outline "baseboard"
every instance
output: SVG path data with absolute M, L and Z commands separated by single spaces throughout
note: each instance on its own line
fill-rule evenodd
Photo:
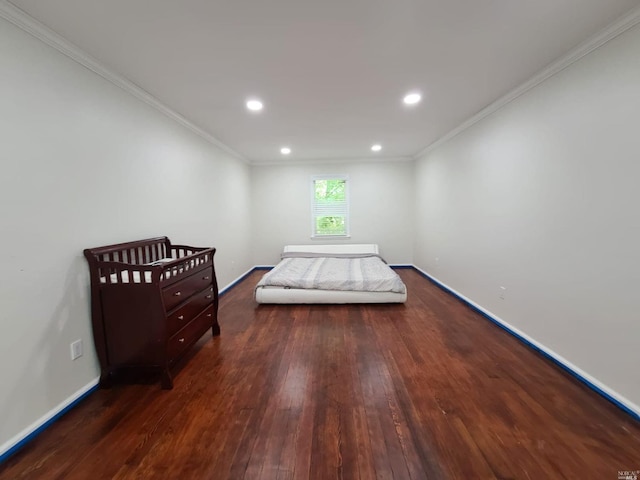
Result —
M 221 296 L 228 292 L 231 289 L 241 282 L 255 270 L 256 270 L 256 267 L 252 267 L 244 273 L 242 274 L 226 286 L 221 289 L 219 289 L 219 296 Z
M 219 290 L 219 296 L 223 295 L 240 283 L 253 272 L 259 270 L 269 270 L 275 267 L 272 266 L 262 265 L 256 265 L 248 270 L 230 283 L 226 286 Z
M 0 465 L 4 462 L 21 448 L 33 439 L 76 405 L 98 388 L 99 378 L 96 378 L 84 386 L 32 424 L 0 446 Z
M 427 279 L 431 281 L 445 291 L 453 295 L 493 323 L 507 332 L 557 365 L 578 380 L 628 414 L 636 420 L 640 422 L 640 407 L 608 387 L 567 360 L 552 350 L 543 345 L 476 303 L 413 264 L 415 270 Z
M 389 268 L 390 267 L 393 269 L 412 269 L 416 268 L 412 265 L 410 264 L 389 264 Z

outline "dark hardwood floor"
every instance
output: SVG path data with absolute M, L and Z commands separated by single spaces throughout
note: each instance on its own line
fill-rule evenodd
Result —
M 142 479 L 385 479 L 617 479 L 619 470 L 640 470 L 640 424 L 601 397 L 410 269 L 399 271 L 410 291 L 406 305 L 350 306 L 257 306 L 251 293 L 262 272 L 256 272 L 220 299 L 221 337 L 206 335 L 176 370 L 174 390 L 163 392 L 155 381 L 145 385 L 117 385 L 110 390 L 98 390 L 0 467 L 0 479 Z

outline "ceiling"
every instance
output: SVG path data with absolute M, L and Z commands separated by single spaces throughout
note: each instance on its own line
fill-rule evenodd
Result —
M 279 148 L 287 144 L 293 150 L 287 161 L 393 158 L 410 158 L 633 8 L 638 0 L 223 0 L 11 0 L 12 3 L 163 103 L 252 163 L 283 161 Z M 244 106 L 247 97 L 259 96 L 266 105 L 261 113 L 250 113 Z M 401 99 L 410 89 L 423 92 L 423 101 L 410 109 Z M 369 147 L 376 142 L 384 147 L 378 154 Z

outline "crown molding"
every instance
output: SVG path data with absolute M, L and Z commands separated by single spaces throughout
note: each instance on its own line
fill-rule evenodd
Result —
M 223 143 L 164 104 L 158 99 L 129 80 L 111 70 L 81 49 L 6 0 L 0 0 L 0 18 L 3 18 L 83 66 L 162 113 L 166 116 L 193 132 L 208 142 L 229 154 L 235 158 L 248 164 L 248 160 L 231 148 Z
M 417 160 L 469 128 L 481 120 L 492 114 L 545 81 L 621 34 L 640 23 L 640 5 L 625 14 L 599 32 L 582 43 L 557 60 L 548 65 L 529 80 L 504 95 L 458 126 L 423 149 L 412 157 Z

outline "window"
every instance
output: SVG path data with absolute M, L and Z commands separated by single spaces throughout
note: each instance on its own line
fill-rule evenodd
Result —
M 348 176 L 332 175 L 334 176 L 317 176 L 312 178 L 312 237 L 342 236 L 345 237 L 349 235 L 349 213 L 348 190 Z

